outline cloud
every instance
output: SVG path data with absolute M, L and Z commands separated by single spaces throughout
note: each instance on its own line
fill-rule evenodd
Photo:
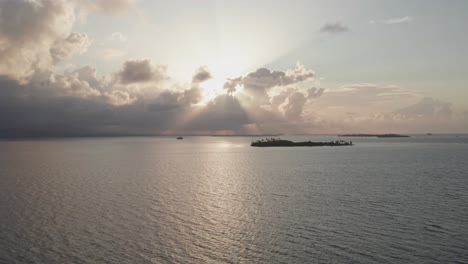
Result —
M 123 84 L 140 83 L 148 82 L 153 81 L 160 81 L 168 78 L 167 73 L 167 66 L 163 65 L 152 65 L 149 60 L 134 60 L 132 61 L 128 61 L 124 63 L 124 67 L 118 74 L 120 80 Z
M 226 89 L 229 95 L 235 92 L 240 85 L 242 85 L 242 77 L 237 77 L 239 78 L 230 79 L 224 84 L 223 89 Z
M 82 33 L 71 33 L 67 38 L 63 39 L 57 40 L 50 49 L 50 53 L 52 58 L 52 64 L 56 64 L 74 55 L 79 54 L 86 52 L 87 48 L 90 46 L 91 42 L 86 34 Z
M 311 71 L 304 69 L 300 66 L 283 72 L 267 70 L 256 71 L 248 77 L 246 84 L 251 85 L 253 78 L 257 78 L 255 87 L 276 87 L 276 89 L 292 89 L 283 100 L 281 107 L 269 109 L 263 108 L 252 95 L 242 92 L 239 96 L 225 95 L 218 96 L 204 105 L 199 105 L 202 95 L 199 83 L 211 76 L 206 68 L 201 67 L 195 73 L 190 84 L 178 87 L 162 85 L 168 78 L 165 66 L 156 66 L 148 60 L 126 61 L 118 73 L 100 77 L 94 68 L 88 66 L 60 74 L 49 71 L 43 71 L 35 74 L 24 84 L 11 77 L 0 76 L 0 123 L 4 124 L 0 129 L 0 136 L 77 136 L 100 135 L 151 135 L 172 132 L 176 133 L 220 133 L 220 131 L 230 131 L 234 133 L 248 133 L 246 127 L 256 127 L 259 134 L 264 130 L 287 131 L 292 128 L 299 129 L 297 125 L 292 126 L 290 122 L 296 122 L 301 119 L 302 111 L 307 102 L 307 91 L 286 86 L 312 78 Z M 179 121 L 186 119 L 191 116 L 190 120 L 176 126 Z M 261 85 L 262 79 L 266 84 Z
M 126 14 L 133 9 L 133 8 L 137 1 L 135 0 L 88 0 L 88 8 L 94 11 L 102 14 L 115 16 L 118 15 L 122 15 Z
M 152 135 L 160 133 L 167 129 L 173 128 L 173 122 L 188 114 L 192 105 L 199 102 L 201 95 L 198 87 L 194 87 L 176 90 L 153 86 L 151 94 L 142 93 L 137 89 L 122 86 L 118 80 L 105 77 L 97 77 L 95 68 L 85 67 L 80 69 L 62 74 L 46 73 L 37 74 L 27 83 L 21 83 L 9 77 L 1 76 L 0 81 L 0 136 L 4 137 L 39 136 L 77 136 L 100 135 Z
M 314 81 L 315 74 L 312 70 L 306 69 L 303 65 L 299 64 L 294 68 L 283 71 L 277 71 L 264 68 L 260 68 L 243 76 L 228 80 L 224 85 L 229 95 L 236 91 L 236 96 L 240 101 L 243 109 L 248 115 L 250 124 L 243 124 L 243 127 L 255 128 L 256 132 L 268 130 L 268 133 L 282 133 L 288 131 L 299 131 L 301 128 L 297 124 L 303 119 L 303 111 L 308 103 L 322 95 L 325 90 L 316 88 L 306 89 L 297 86 L 305 86 L 309 82 Z
M 128 39 L 129 38 L 120 32 L 114 32 L 107 38 L 111 41 L 113 41 L 126 42 Z
M 136 97 L 132 97 L 128 92 L 120 90 L 113 90 L 113 91 L 103 94 L 107 102 L 114 106 L 118 106 L 129 105 L 135 102 L 137 99 Z
M 206 105 L 192 121 L 185 125 L 184 129 L 188 130 L 203 131 L 224 131 L 229 130 L 241 132 L 243 126 L 251 122 L 244 108 L 236 97 L 229 95 L 220 95 Z
M 198 103 L 201 98 L 201 94 L 198 88 L 191 88 L 181 92 L 166 90 L 162 92 L 153 100 L 149 106 L 150 111 L 165 111 L 191 106 L 189 105 Z
M 101 94 L 97 87 L 90 85 L 90 82 L 83 78 L 79 70 L 75 71 L 60 75 L 51 74 L 42 79 L 40 83 L 43 87 L 44 85 L 51 95 L 62 96 L 80 97 L 82 98 L 98 96 Z M 39 90 L 35 92 L 40 92 Z
M 213 78 L 210 72 L 207 67 L 200 67 L 196 72 L 192 79 L 192 82 L 195 83 L 200 83 L 208 80 Z
M 372 24 L 379 23 L 389 25 L 405 23 L 407 23 L 411 22 L 415 20 L 413 17 L 409 16 L 404 16 L 406 17 L 396 17 L 383 20 L 375 21 L 373 20 L 369 22 Z
M 180 102 L 185 105 L 188 105 L 195 104 L 199 103 L 202 98 L 202 93 L 200 88 L 196 86 L 195 86 L 190 89 L 188 89 L 184 90 L 182 95 L 181 96 Z
M 269 97 L 267 91 L 274 87 L 291 85 L 314 79 L 315 73 L 311 70 L 306 69 L 303 65 L 299 64 L 295 68 L 284 71 L 272 71 L 266 68 L 260 68 L 253 72 L 248 73 L 247 75 L 238 77 L 230 80 L 224 84 L 224 88 L 230 93 L 235 92 L 238 86 L 242 86 L 247 94 L 254 97 L 262 103 L 269 103 Z
M 271 97 L 271 101 L 272 107 L 276 108 L 277 109 L 285 102 L 290 95 L 297 91 L 297 89 L 291 88 L 290 88 L 280 91 L 280 93 L 276 95 Z
M 201 89 L 197 83 L 190 83 L 176 88 L 162 85 L 162 81 L 170 77 L 150 79 L 153 81 L 122 83 L 120 74 L 99 76 L 94 68 L 88 66 L 60 74 L 49 72 L 36 73 L 26 84 L 10 77 L 0 77 L 0 136 L 78 136 L 113 135 L 152 135 L 170 133 L 192 133 L 196 134 L 227 133 L 284 133 L 365 132 L 404 132 L 405 127 L 414 131 L 418 129 L 430 129 L 431 125 L 443 126 L 450 130 L 461 129 L 467 120 L 457 121 L 449 104 L 430 98 L 420 97 L 416 94 L 394 86 L 381 86 L 370 84 L 359 84 L 344 86 L 339 89 L 326 90 L 317 88 L 302 89 L 294 86 L 277 86 L 267 93 L 270 104 L 266 106 L 244 90 L 240 90 L 236 95 L 219 95 L 205 105 L 199 105 L 201 98 Z M 267 78 L 263 87 L 271 87 L 271 79 Z M 148 72 L 146 67 L 132 67 L 132 71 L 139 69 Z M 154 65 L 150 62 L 145 63 L 138 62 L 143 65 Z M 147 87 L 149 92 L 142 92 L 143 87 Z M 277 94 L 269 95 L 274 90 Z
M 1 78 L 0 83 L 1 103 L 0 120 L 3 124 L 0 129 L 0 136 L 25 136 L 68 135 L 76 131 L 77 135 L 86 130 L 92 130 L 92 127 L 103 121 L 101 117 L 106 108 L 98 102 L 85 97 L 60 95 L 53 95 L 49 87 L 45 85 L 43 87 L 38 83 L 23 85 L 14 80 Z M 80 126 L 79 119 L 88 124 L 83 127 L 76 127 Z M 41 90 L 45 87 L 46 91 Z
M 334 34 L 348 32 L 350 28 L 340 22 L 330 22 L 325 24 L 321 27 L 320 32 L 325 33 L 329 33 Z
M 307 94 L 307 98 L 310 99 L 318 98 L 318 97 L 322 96 L 322 95 L 325 90 L 326 89 L 320 88 L 312 88 L 308 90 Z
M 451 131 L 466 131 L 467 121 L 463 114 L 455 113 L 450 104 L 395 86 L 363 83 L 348 85 L 333 89 L 313 88 L 316 75 L 313 71 L 299 64 L 291 69 L 281 70 L 261 68 L 229 80 L 223 86 L 227 94 L 220 95 L 209 101 L 201 103 L 202 93 L 201 83 L 213 77 L 205 66 L 197 69 L 191 79 L 183 83 L 174 82 L 168 74 L 168 66 L 155 64 L 149 60 L 130 60 L 123 63 L 120 70 L 112 74 L 99 75 L 94 67 L 88 66 L 59 73 L 55 65 L 86 51 L 92 41 L 85 33 L 72 32 L 77 1 L 53 0 L 38 0 L 33 1 L 0 1 L 0 136 L 84 136 L 107 135 L 149 135 L 177 133 L 319 133 L 336 131 L 345 132 L 364 128 L 371 132 L 379 130 L 385 132 L 406 129 L 425 130 L 435 126 Z M 100 10 L 109 14 L 124 14 L 136 1 L 96 1 L 92 3 L 97 11 L 108 5 L 111 10 Z M 103 58 L 111 59 L 123 56 L 123 51 L 109 49 L 102 52 Z M 327 30 L 332 33 L 343 32 L 338 27 L 329 26 Z M 115 34 L 112 38 L 119 41 L 125 38 L 122 34 Z
M 38 1 L 0 1 L 0 72 L 5 75 L 9 75 L 20 78 L 29 78 L 35 71 L 50 69 L 61 60 L 67 58 L 71 55 L 85 51 L 89 43 L 89 39 L 85 34 L 79 33 L 72 33 L 71 29 L 75 19 L 74 12 L 74 6 L 72 1 L 58 0 L 42 0 Z
M 288 99 L 288 103 L 283 107 L 284 111 L 284 116 L 290 120 L 292 119 L 296 119 L 300 117 L 303 111 L 304 106 L 307 101 L 307 99 L 304 95 L 304 94 L 299 92 L 295 92 L 289 96 Z
M 301 128 L 314 133 L 321 133 L 325 131 L 329 133 L 425 133 L 429 132 L 442 133 L 464 132 L 468 126 L 467 120 L 462 118 L 461 114 L 453 110 L 450 103 L 424 96 L 417 92 L 393 85 L 382 85 L 366 83 L 341 86 L 337 89 L 329 89 L 319 98 L 304 106 L 303 114 L 307 119 L 312 118 L 313 122 L 308 124 L 304 123 Z

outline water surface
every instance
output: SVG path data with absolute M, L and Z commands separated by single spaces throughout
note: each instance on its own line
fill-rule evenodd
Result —
M 468 136 L 421 136 L 393 139 L 351 138 L 356 145 L 351 147 L 253 148 L 248 145 L 255 138 L 235 137 L 186 137 L 181 141 L 171 137 L 139 138 L 100 138 L 0 141 L 0 263 L 290 263 L 468 263 Z M 330 140 L 343 139 L 329 136 L 296 136 L 283 138 L 294 140 Z

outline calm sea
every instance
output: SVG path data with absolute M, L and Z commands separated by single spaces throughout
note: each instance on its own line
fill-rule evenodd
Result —
M 468 263 L 468 136 L 435 135 L 393 139 L 353 138 L 353 147 L 253 148 L 248 145 L 255 138 L 241 137 L 186 137 L 180 141 L 172 137 L 59 139 L 0 141 L 0 263 Z M 293 140 L 335 140 L 339 138 L 328 136 L 283 136 Z

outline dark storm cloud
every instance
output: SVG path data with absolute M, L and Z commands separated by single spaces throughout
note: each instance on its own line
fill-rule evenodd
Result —
M 246 133 L 245 126 L 255 125 L 272 131 L 275 123 L 286 132 L 289 121 L 299 119 L 307 99 L 306 95 L 295 90 L 284 99 L 285 105 L 279 110 L 267 110 L 257 104 L 254 97 L 235 97 L 231 95 L 220 95 L 203 106 L 195 106 L 201 99 L 201 87 L 195 84 L 190 87 L 175 90 L 160 87 L 156 81 L 151 84 L 152 94 L 141 93 L 139 89 L 130 88 L 121 82 L 118 74 L 112 79 L 97 76 L 96 70 L 88 66 L 62 74 L 55 74 L 49 71 L 34 75 L 28 83 L 22 83 L 10 77 L 2 76 L 0 80 L 0 137 L 84 136 L 107 135 L 153 135 L 173 131 L 177 121 L 196 113 L 191 120 L 179 126 L 180 132 L 191 132 L 216 133 L 216 131 L 234 131 L 238 133 Z M 239 98 L 243 98 L 248 103 L 242 104 Z M 147 68 L 143 66 L 143 71 L 147 72 Z
M 102 126 L 109 120 L 110 114 L 108 106 L 100 101 L 74 96 L 60 96 L 62 97 L 51 96 L 47 93 L 32 92 L 28 89 L 40 89 L 40 87 L 32 87 L 20 84 L 16 81 L 2 77 L 0 80 L 0 136 L 14 137 L 19 136 L 39 136 L 80 135 L 96 131 L 96 126 Z
M 96 135 L 154 135 L 171 128 L 172 123 L 187 112 L 191 104 L 198 98 L 191 89 L 180 91 L 171 91 L 165 90 L 151 98 L 137 97 L 128 104 L 117 105 L 109 99 L 110 95 L 136 96 L 123 91 L 115 90 L 111 92 L 101 92 L 93 88 L 94 93 L 89 92 L 89 83 L 83 80 L 73 83 L 72 88 L 73 92 L 56 91 L 53 86 L 58 84 L 54 82 L 48 83 L 39 82 L 35 83 L 21 84 L 12 79 L 0 77 L 0 136 L 5 137 L 38 136 L 73 136 Z M 61 79 L 66 77 L 59 77 L 55 79 Z
M 325 33 L 332 33 L 332 34 L 348 32 L 349 30 L 349 28 L 345 25 L 344 25 L 340 22 L 334 22 L 330 23 L 327 23 L 323 25 L 320 29 L 320 32 Z
M 192 87 L 191 89 L 187 89 L 181 92 L 166 90 L 159 94 L 150 104 L 149 109 L 153 111 L 166 111 L 181 108 L 185 108 L 189 107 L 193 104 L 198 103 L 201 98 L 201 93 L 198 87 Z
M 186 125 L 185 129 L 192 130 L 210 131 L 223 130 L 230 130 L 237 131 L 241 130 L 243 126 L 251 122 L 245 110 L 241 105 L 237 97 L 229 95 L 220 95 L 208 103 L 194 119 Z

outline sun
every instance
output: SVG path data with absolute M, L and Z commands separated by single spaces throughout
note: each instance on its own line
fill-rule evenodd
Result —
M 214 60 L 206 64 L 206 68 L 207 67 L 211 74 L 212 78 L 200 84 L 200 86 L 202 89 L 202 97 L 201 104 L 206 104 L 210 101 L 217 97 L 217 96 L 222 95 L 228 92 L 223 88 L 226 81 L 234 75 L 235 76 L 241 73 L 237 71 L 233 71 L 233 69 L 222 64 L 218 60 Z
M 226 94 L 226 90 L 223 88 L 224 84 L 227 80 L 226 78 L 214 78 L 205 82 L 200 85 L 203 91 L 203 96 L 202 103 L 206 104 L 208 102 L 218 96 L 224 94 Z

